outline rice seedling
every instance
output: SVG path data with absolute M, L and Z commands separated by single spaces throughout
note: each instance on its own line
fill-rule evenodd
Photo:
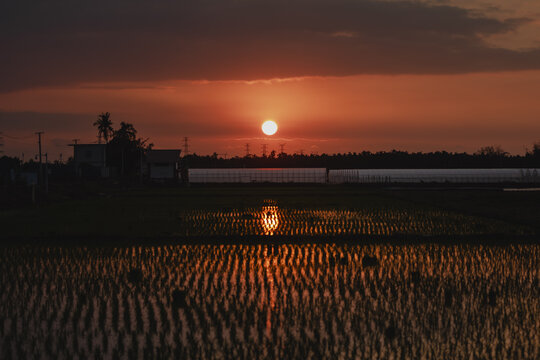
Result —
M 428 210 L 417 207 L 403 208 L 393 208 L 329 209 L 325 210 L 313 209 L 280 208 L 274 201 L 271 205 L 264 205 L 260 208 L 217 210 L 201 209 L 185 211 L 179 216 L 177 235 L 220 236 L 273 235 L 305 236 L 377 235 L 381 236 L 398 235 L 422 235 L 426 236 L 443 235 L 508 234 L 528 234 L 532 231 L 524 227 L 498 221 L 439 210 Z
M 0 358 L 83 358 L 240 357 L 385 358 L 538 358 L 540 338 L 539 245 L 521 245 L 497 247 L 475 245 L 332 245 L 328 244 L 286 245 L 232 245 L 177 245 L 117 248 L 51 247 L 33 247 L 17 246 L 0 248 Z M 134 268 L 139 270 L 137 287 L 125 278 Z

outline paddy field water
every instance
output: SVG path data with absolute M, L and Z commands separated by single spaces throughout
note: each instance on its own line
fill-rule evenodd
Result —
M 2 358 L 28 358 L 37 353 L 43 358 L 88 358 L 88 354 L 110 358 L 355 358 L 470 358 L 538 358 L 540 336 L 539 245 L 494 246 L 474 245 L 360 245 L 304 244 L 300 245 L 180 245 L 118 248 L 88 247 L 13 247 L 0 249 L 0 284 L 3 290 L 0 296 L 0 354 Z M 175 304 L 172 293 L 180 290 L 181 304 Z
M 49 358 L 53 359 L 120 358 L 335 358 L 339 359 L 436 358 L 540 358 L 540 265 L 538 193 L 490 191 L 400 190 L 318 187 L 255 187 L 241 188 L 205 187 L 186 189 L 156 189 L 107 193 L 84 200 L 68 199 L 0 213 L 2 231 L 0 239 L 0 358 Z

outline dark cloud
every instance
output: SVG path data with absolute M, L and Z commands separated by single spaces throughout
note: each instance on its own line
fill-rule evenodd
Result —
M 228 136 L 249 134 L 249 130 L 238 117 L 227 113 L 220 108 L 205 106 L 187 106 L 163 112 L 147 108 L 145 112 L 130 115 L 123 112 L 113 112 L 111 118 L 113 122 L 113 128 L 117 128 L 122 121 L 132 123 L 138 131 L 141 137 L 160 137 L 175 134 L 188 134 L 192 136 Z M 96 136 L 96 131 L 93 125 L 97 118 L 97 114 L 81 114 L 16 111 L 0 111 L 0 128 L 8 134 L 12 134 L 16 137 L 21 136 L 31 136 L 38 131 L 57 134 L 81 134 L 92 138 Z M 160 121 L 148 120 L 149 113 L 158 118 Z M 216 123 L 216 113 L 220 113 L 220 121 Z
M 525 19 L 500 20 L 453 6 L 443 5 L 429 5 L 417 2 L 393 2 L 358 0 L 300 0 L 294 1 L 272 0 L 231 0 L 173 1 L 111 0 L 77 1 L 60 0 L 44 1 L 6 0 L 0 6 L 0 43 L 2 47 L 0 58 L 0 92 L 37 86 L 62 85 L 87 82 L 167 80 L 171 79 L 244 80 L 304 76 L 342 76 L 360 74 L 429 74 L 536 69 L 540 68 L 540 50 L 518 51 L 490 47 L 482 39 L 487 36 L 512 31 L 529 20 Z
M 13 112 L 0 110 L 0 127 L 6 131 L 17 134 L 32 135 L 37 131 L 51 131 L 55 133 L 71 133 L 74 131 L 83 131 L 92 127 L 93 122 L 97 119 L 97 115 L 93 114 L 79 114 L 57 113 L 27 112 L 26 111 L 20 112 L 17 111 Z

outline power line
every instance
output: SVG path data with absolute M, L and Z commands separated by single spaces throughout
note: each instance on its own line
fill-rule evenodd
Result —
M 3 137 L 10 139 L 17 140 L 23 140 L 27 139 L 32 138 L 36 135 L 35 134 L 29 135 L 30 136 L 18 137 L 12 136 L 4 134 L 3 133 Z
M 0 132 L 0 154 L 1 154 L 5 153 L 3 149 L 5 145 L 3 140 L 8 139 L 17 141 L 28 142 L 34 142 L 30 140 L 29 139 L 34 137 L 35 135 L 34 134 L 27 136 L 19 137 L 8 135 L 2 132 Z

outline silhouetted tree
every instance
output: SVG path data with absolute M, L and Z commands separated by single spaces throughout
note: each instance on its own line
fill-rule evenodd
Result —
M 124 122 L 121 122 L 120 127 L 119 129 L 113 132 L 113 135 L 114 139 L 126 143 L 136 141 L 136 138 L 137 132 L 132 124 Z
M 241 157 L 237 156 L 226 159 L 221 157 L 216 153 L 212 155 L 202 155 L 192 154 L 184 157 L 184 164 L 189 163 L 189 168 L 243 168 L 276 167 L 288 168 L 297 167 L 301 168 L 312 167 L 319 167 L 333 169 L 390 169 L 403 168 L 407 169 L 440 168 L 450 169 L 455 168 L 517 168 L 540 167 L 540 143 L 538 143 L 533 150 L 529 150 L 525 155 L 510 155 L 499 146 L 491 146 L 485 147 L 473 154 L 465 153 L 453 153 L 445 151 L 439 151 L 426 153 L 418 152 L 411 153 L 397 150 L 375 152 L 365 151 L 357 153 L 347 153 L 311 155 L 295 154 L 280 154 L 275 157 L 269 156 L 264 157 L 255 155 Z
M 97 127 L 98 131 L 98 140 L 100 144 L 102 136 L 105 141 L 105 143 L 108 143 L 109 139 L 109 138 L 113 133 L 114 131 L 112 127 L 112 122 L 110 119 L 110 115 L 112 115 L 108 112 L 107 112 L 99 114 L 97 120 L 93 125 Z
M 530 153 L 531 155 L 535 157 L 540 158 L 540 142 L 535 142 L 537 143 L 533 144 L 533 148 Z
M 499 144 L 496 146 L 486 146 L 479 149 L 475 154 L 476 155 L 484 156 L 497 157 L 504 157 L 508 155 L 508 152 L 504 151 Z
M 141 165 L 142 159 L 147 150 L 151 149 L 152 145 L 147 143 L 148 139 L 137 138 L 137 131 L 131 123 L 121 122 L 119 129 L 113 132 L 112 140 L 108 143 L 107 152 L 108 155 L 107 160 L 109 166 L 113 166 L 119 168 L 122 175 L 135 175 L 137 172 L 142 170 Z
M 526 153 L 525 157 L 529 166 L 534 167 L 540 167 L 540 142 L 536 142 L 533 146 L 532 150 L 528 150 Z

